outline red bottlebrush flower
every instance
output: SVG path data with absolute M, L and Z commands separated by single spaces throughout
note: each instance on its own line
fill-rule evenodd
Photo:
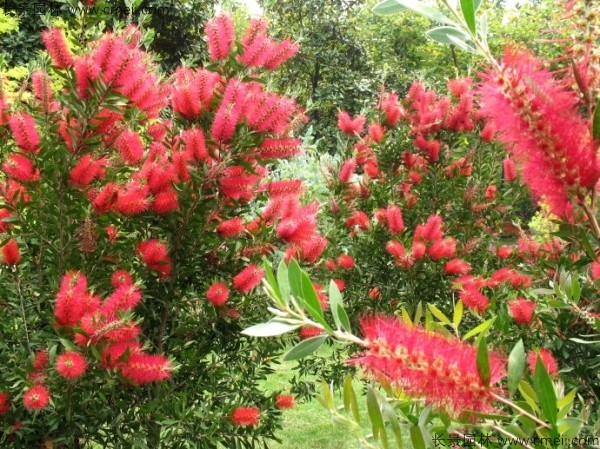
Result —
M 111 277 L 111 284 L 114 288 L 118 288 L 122 286 L 133 286 L 133 281 L 131 275 L 128 271 L 124 270 L 115 271 Z
M 108 317 L 114 317 L 117 312 L 130 310 L 136 306 L 140 301 L 142 297 L 142 293 L 140 289 L 131 284 L 122 284 L 109 296 L 104 301 L 101 306 L 101 312 Z
M 220 80 L 220 74 L 202 69 L 197 69 L 194 71 L 188 68 L 179 67 L 175 73 L 175 80 L 171 90 L 171 101 L 174 111 L 190 119 L 198 118 L 203 109 L 208 110 L 216 87 Z
M 245 103 L 245 118 L 249 127 L 256 131 L 280 134 L 287 132 L 291 126 L 294 115 L 297 111 L 297 107 L 296 103 L 293 99 L 286 97 L 282 97 L 278 94 L 266 92 L 260 92 L 250 96 L 250 100 Z
M 427 249 L 425 243 L 421 242 L 414 242 L 411 251 L 411 253 L 415 259 L 420 259 L 424 257 Z
M 325 266 L 328 270 L 333 272 L 337 271 L 337 265 L 334 260 L 329 259 L 325 261 Z
M 31 76 L 33 89 L 35 97 L 40 101 L 43 112 L 47 114 L 55 111 L 58 109 L 58 105 L 56 101 L 53 101 L 53 93 L 50 79 L 47 73 L 42 70 L 35 70 Z
M 58 28 L 50 28 L 42 33 L 41 37 L 52 60 L 53 66 L 59 69 L 66 69 L 74 65 L 74 61 L 73 56 L 67 45 L 65 37 L 62 30 Z
M 510 246 L 504 245 L 499 247 L 496 250 L 496 256 L 502 259 L 506 259 L 510 257 L 512 253 L 512 249 Z
M 481 98 L 481 112 L 499 129 L 498 139 L 509 147 L 511 153 L 522 165 L 523 181 L 538 198 L 544 197 L 554 214 L 567 219 L 572 211 L 571 198 L 576 197 L 580 188 L 593 188 L 600 177 L 600 164 L 588 123 L 577 111 L 578 99 L 576 92 L 569 90 L 546 69 L 541 62 L 523 50 L 508 49 L 500 70 L 494 70 L 487 74 L 479 90 Z
M 395 93 L 389 93 L 385 94 L 381 100 L 381 104 L 380 108 L 385 115 L 386 125 L 392 127 L 406 114 L 404 110 L 398 101 L 398 95 Z
M 466 77 L 464 78 L 456 79 L 452 79 L 448 80 L 447 85 L 449 90 L 456 98 L 460 98 L 465 94 L 469 92 L 472 84 L 472 81 L 470 77 Z
M 354 228 L 355 226 L 361 229 L 365 230 L 369 229 L 370 225 L 370 221 L 368 216 L 362 211 L 356 211 L 352 213 L 351 217 L 347 219 L 345 223 L 348 228 Z
M 45 386 L 41 385 L 35 385 L 26 391 L 23 396 L 23 403 L 26 408 L 31 411 L 35 411 L 43 409 L 48 406 L 50 397 L 49 391 Z
M 216 230 L 220 236 L 225 238 L 229 237 L 233 237 L 242 234 L 245 230 L 243 221 L 240 217 L 236 217 L 222 222 L 216 227 Z
M 12 225 L 9 220 L 12 216 L 10 211 L 9 210 L 4 208 L 0 208 L 0 233 L 5 233 Z
M 363 133 L 366 118 L 357 114 L 353 120 L 346 111 L 341 111 L 338 115 L 338 128 L 345 134 L 352 136 Z
M 349 183 L 352 177 L 355 173 L 357 165 L 356 160 L 353 158 L 345 160 L 340 169 L 339 178 L 340 182 Z
M 264 271 L 257 266 L 252 264 L 245 268 L 239 273 L 235 276 L 233 280 L 233 284 L 235 289 L 242 293 L 247 293 L 255 287 L 260 283 L 264 276 Z
M 520 256 L 527 259 L 533 259 L 537 257 L 540 249 L 540 244 L 534 240 L 530 238 L 519 238 L 517 242 L 517 246 L 519 255 Z
M 150 355 L 140 352 L 131 354 L 125 363 L 120 369 L 123 376 L 131 381 L 135 384 L 139 385 L 152 382 L 162 381 L 169 378 L 173 368 L 171 363 L 166 357 L 158 355 Z
M 301 340 L 305 340 L 309 338 L 315 337 L 323 334 L 325 332 L 321 329 L 316 327 L 302 327 L 299 331 L 299 336 Z
M 333 281 L 336 285 L 337 286 L 339 291 L 342 292 L 345 290 L 346 286 L 345 287 L 345 282 L 341 279 L 333 279 Z
M 108 240 L 113 244 L 120 235 L 119 231 L 118 231 L 114 225 L 109 225 L 105 227 L 105 230 L 107 234 Z
M 263 64 L 265 68 L 270 70 L 274 70 L 286 61 L 290 59 L 299 51 L 300 47 L 294 42 L 288 39 L 286 39 L 276 44 L 275 44 L 269 53 Z
M 399 242 L 395 240 L 391 240 L 387 242 L 386 247 L 386 251 L 391 255 L 396 258 L 400 258 L 405 256 L 406 255 L 406 251 L 403 245 Z
M 488 298 L 475 288 L 467 286 L 459 291 L 459 296 L 463 303 L 470 309 L 480 313 L 484 313 L 489 305 L 489 301 Z
M 343 254 L 337 257 L 337 264 L 341 267 L 347 270 L 353 269 L 355 267 L 355 263 L 354 259 L 350 256 L 345 254 Z
M 191 155 L 193 155 L 194 159 L 199 162 L 206 161 L 210 159 L 206 145 L 205 137 L 201 129 L 197 128 L 191 128 L 185 130 L 182 134 L 182 139 L 184 143 L 186 151 Z
M 4 415 L 9 411 L 11 407 L 10 396 L 8 393 L 0 391 L 0 416 Z
M 488 122 L 484 127 L 480 134 L 481 138 L 484 142 L 491 142 L 493 139 L 496 132 L 495 126 L 492 123 Z
M 96 212 L 101 213 L 105 213 L 112 209 L 117 199 L 118 193 L 117 186 L 113 183 L 108 183 L 96 191 L 92 191 L 88 194 L 91 202 L 92 206 Z
M 98 77 L 100 69 L 93 61 L 90 57 L 79 57 L 74 60 L 74 70 L 76 78 L 76 93 L 80 99 L 86 99 L 88 95 L 88 90 L 91 86 L 90 82 Z
M 499 389 L 495 386 L 505 375 L 505 362 L 497 352 L 490 352 L 490 382 L 487 386 L 480 378 L 477 367 L 477 349 L 456 338 L 447 337 L 423 329 L 419 326 L 409 326 L 396 318 L 380 317 L 362 319 L 361 325 L 367 344 L 367 348 L 360 358 L 351 360 L 379 379 L 397 386 L 408 396 L 423 399 L 429 405 L 458 417 L 469 410 L 484 412 L 492 411 L 493 394 Z
M 159 214 L 165 214 L 173 211 L 178 209 L 179 207 L 178 193 L 172 188 L 168 188 L 155 194 L 151 207 L 153 211 Z
M 141 242 L 137 246 L 137 251 L 141 256 L 143 261 L 150 267 L 160 265 L 169 261 L 170 261 L 167 246 L 163 243 L 156 239 L 152 239 Z
M 600 262 L 592 262 L 591 265 L 591 273 L 590 273 L 593 280 L 597 280 L 600 279 Z
M 268 23 L 264 17 L 251 19 L 246 30 L 241 42 L 244 47 L 250 46 L 255 40 L 258 36 L 262 36 L 266 34 Z
M 34 357 L 33 366 L 34 371 L 43 371 L 46 366 L 49 360 L 49 355 L 48 351 L 44 350 L 43 350 L 36 352 L 36 353 Z
M 149 209 L 150 201 L 150 189 L 148 185 L 144 185 L 136 181 L 132 181 L 125 185 L 120 187 L 117 191 L 116 200 L 114 203 L 114 209 L 118 212 L 124 215 L 133 215 L 141 213 Z
M 63 327 L 67 326 L 71 327 L 76 325 L 86 312 L 86 303 L 88 294 L 87 289 L 87 279 L 81 272 L 68 272 L 62 278 L 59 290 L 57 293 L 54 314 L 58 326 Z
M 259 423 L 260 419 L 261 412 L 259 408 L 253 407 L 237 407 L 231 415 L 231 419 L 236 425 L 241 426 L 254 426 Z
M 524 298 L 518 298 L 514 300 L 508 301 L 508 305 L 510 312 L 511 316 L 513 317 L 514 321 L 520 324 L 530 324 L 533 318 L 533 314 L 536 307 L 536 303 L 532 301 L 527 300 Z
M 244 52 L 236 58 L 239 62 L 249 67 L 256 67 L 256 68 L 264 66 L 266 62 L 274 53 L 276 43 L 265 34 L 255 35 L 255 37 L 250 44 L 244 46 Z
M 552 354 L 548 349 L 542 348 L 537 351 L 532 350 L 528 353 L 527 358 L 528 364 L 531 374 L 534 374 L 537 363 L 538 356 L 539 356 L 549 375 L 555 375 L 558 371 L 558 367 L 557 363 Z
M 39 170 L 36 169 L 34 163 L 27 157 L 20 153 L 12 153 L 3 164 L 2 167 L 3 172 L 9 177 L 20 182 L 30 182 L 39 180 Z
M 33 118 L 28 114 L 20 112 L 12 115 L 8 121 L 9 126 L 16 144 L 19 148 L 25 152 L 36 153 L 40 150 L 40 145 L 41 141 Z
M 128 130 L 124 130 L 114 144 L 116 146 L 125 162 L 131 165 L 135 165 L 143 158 L 144 152 L 144 147 L 141 138 L 138 133 Z
M 375 142 L 380 142 L 383 138 L 384 134 L 384 130 L 382 126 L 378 123 L 373 123 L 369 125 L 368 130 L 369 137 Z
M 85 372 L 87 368 L 87 361 L 83 355 L 77 352 L 70 351 L 62 354 L 56 359 L 56 369 L 59 375 L 68 379 L 76 379 L 82 376 Z
M 214 282 L 208 289 L 206 293 L 207 300 L 212 304 L 216 306 L 222 306 L 228 301 L 229 295 L 229 290 L 225 284 L 220 282 Z
M 391 205 L 386 209 L 386 213 L 385 215 L 388 226 L 392 234 L 399 234 L 403 232 L 405 228 L 401 208 L 395 205 Z
M 295 400 L 294 396 L 287 394 L 280 394 L 276 396 L 275 403 L 276 407 L 280 409 L 290 409 L 294 408 L 295 404 Z
M 377 287 L 373 287 L 369 292 L 369 298 L 374 300 L 380 298 L 381 294 L 380 289 Z
M 102 364 L 105 368 L 110 369 L 122 366 L 131 354 L 138 353 L 141 351 L 141 344 L 135 340 L 126 340 L 110 344 L 102 353 Z
M 208 44 L 209 55 L 212 60 L 222 60 L 227 58 L 234 44 L 234 35 L 233 22 L 231 16 L 228 14 L 221 14 L 207 22 L 204 29 Z
M 1 247 L 2 259 L 2 263 L 7 265 L 12 266 L 19 264 L 21 260 L 21 256 L 19 248 L 15 239 L 10 239 L 5 245 Z
M 300 258 L 308 263 L 315 263 L 320 256 L 323 252 L 329 241 L 324 237 L 319 235 L 315 235 L 307 240 L 303 241 L 298 245 L 300 252 Z
M 471 265 L 467 262 L 461 259 L 456 258 L 447 262 L 444 268 L 444 273 L 450 275 L 464 275 L 468 274 L 471 270 Z
M 436 241 L 442 239 L 443 235 L 441 228 L 442 224 L 442 217 L 438 215 L 430 215 L 427 221 L 422 229 L 422 238 L 426 241 Z
M 70 175 L 71 182 L 77 186 L 84 187 L 90 184 L 95 179 L 103 179 L 105 175 L 105 166 L 108 165 L 108 161 L 104 158 L 98 159 L 94 159 L 89 153 L 83 155 L 73 169 L 71 170 Z
M 518 176 L 517 173 L 515 165 L 514 160 L 510 158 L 507 158 L 503 160 L 503 174 L 504 178 L 507 182 L 511 182 L 516 180 Z
M 438 259 L 453 257 L 456 252 L 456 240 L 451 237 L 445 239 L 436 241 L 431 244 L 427 251 L 428 255 L 434 260 L 440 260 Z
M 270 197 L 274 198 L 290 196 L 299 197 L 303 192 L 303 187 L 302 180 L 295 179 L 293 180 L 289 180 L 273 181 L 268 183 L 267 187 L 267 191 Z
M 496 198 L 496 194 L 497 188 L 495 185 L 491 185 L 486 188 L 484 196 L 487 198 L 492 200 Z
M 266 138 L 257 150 L 257 156 L 263 159 L 280 159 L 292 157 L 301 154 L 302 152 L 300 145 L 301 141 L 297 139 L 284 138 L 280 139 Z

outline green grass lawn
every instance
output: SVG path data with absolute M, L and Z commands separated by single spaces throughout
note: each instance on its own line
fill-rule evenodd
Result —
M 323 407 L 315 399 L 309 402 L 299 403 L 292 409 L 283 411 L 284 420 L 283 429 L 277 434 L 282 441 L 281 445 L 275 442 L 270 443 L 269 448 L 275 449 L 356 449 L 360 447 L 356 438 L 351 431 L 351 427 L 333 422 L 330 412 Z M 287 362 L 283 361 L 265 383 L 265 388 L 274 390 L 289 391 L 289 381 L 293 375 L 292 368 L 296 362 Z M 358 400 L 361 411 L 363 428 L 367 429 L 366 425 L 368 421 L 366 414 L 364 397 L 360 396 Z M 335 404 L 342 404 L 342 399 L 338 396 Z M 360 389 L 357 382 L 354 389 L 359 394 Z

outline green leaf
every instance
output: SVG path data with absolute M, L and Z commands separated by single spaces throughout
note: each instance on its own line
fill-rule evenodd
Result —
M 475 13 L 476 14 L 479 9 L 479 8 L 481 4 L 482 0 L 473 0 L 474 11 Z
M 420 321 L 423 315 L 423 309 L 422 304 L 420 301 L 417 305 L 413 321 L 415 324 L 419 324 Z
M 281 293 L 278 286 L 274 275 L 272 269 L 271 264 L 266 260 L 264 264 L 264 269 L 267 281 L 270 288 L 270 292 L 279 305 L 285 306 L 286 304 L 282 299 Z
M 425 441 L 422 430 L 419 426 L 413 425 L 410 428 L 410 435 L 412 444 L 414 449 L 426 449 Z
M 336 283 L 332 279 L 329 286 L 329 301 L 330 307 L 336 326 L 350 333 L 351 329 L 349 319 L 343 305 L 343 301 L 342 296 Z
M 437 8 L 418 0 L 398 0 L 390 1 L 392 0 L 382 2 L 375 6 L 372 11 L 377 14 L 382 15 L 389 15 L 409 9 L 434 21 L 454 25 L 454 22 L 447 17 Z
M 519 385 L 526 363 L 526 358 L 523 341 L 519 340 L 510 353 L 508 361 L 508 386 L 510 395 L 513 395 L 516 391 Z
M 392 15 L 406 10 L 407 8 L 395 0 L 384 0 L 376 5 L 372 8 L 372 12 L 381 16 Z
M 468 26 L 470 31 L 474 34 L 476 33 L 475 10 L 474 0 L 460 0 L 461 9 L 464 18 Z
M 476 54 L 477 50 L 463 41 L 451 35 L 447 35 L 449 41 L 450 40 L 452 44 L 456 45 L 459 48 L 470 53 Z
M 539 355 L 538 356 L 533 377 L 533 381 L 540 406 L 547 419 L 552 425 L 552 431 L 554 435 L 556 433 L 557 411 L 557 400 L 552 381 Z
M 490 327 L 495 321 L 497 317 L 493 317 L 477 326 L 470 331 L 464 336 L 463 335 L 463 340 L 465 340 L 480 333 L 483 333 L 489 329 Z
M 455 327 L 458 327 L 460 323 L 462 320 L 464 309 L 463 304 L 461 300 L 459 300 L 456 304 L 454 309 L 453 318 L 453 323 Z
M 314 287 L 307 274 L 302 271 L 300 276 L 302 297 L 305 305 L 312 318 L 328 330 L 332 330 L 324 318 L 323 312 Z
M 377 439 L 380 432 L 384 427 L 382 415 L 376 395 L 373 389 L 369 385 L 367 393 L 367 408 L 368 414 L 372 424 L 372 432 L 375 439 Z
M 343 391 L 344 407 L 346 411 L 351 411 L 354 419 L 359 425 L 361 423 L 359 410 L 356 395 L 352 383 L 352 376 L 349 374 L 344 378 Z
M 315 351 L 325 342 L 329 335 L 320 335 L 302 341 L 285 354 L 283 358 L 286 361 L 296 360 L 304 357 L 310 354 Z
M 302 283 L 302 271 L 299 266 L 296 260 L 292 259 L 289 263 L 287 267 L 288 271 L 288 278 L 291 292 L 297 300 L 303 298 Z
M 396 448 L 403 448 L 403 434 L 397 414 L 393 408 L 388 402 L 387 400 L 382 400 L 381 403 L 382 411 L 384 420 L 388 422 L 393 432 L 396 443 Z
M 428 308 L 433 315 L 439 320 L 444 323 L 450 325 L 451 323 L 450 319 L 438 308 L 435 305 L 431 304 L 427 304 Z
M 277 272 L 277 281 L 278 285 L 281 295 L 283 301 L 287 304 L 289 304 L 290 288 L 288 270 L 287 266 L 283 260 L 282 260 L 278 267 Z
M 484 335 L 482 334 L 479 339 L 477 353 L 477 359 L 476 359 L 478 373 L 481 380 L 485 386 L 489 386 L 490 380 L 490 373 L 489 356 L 486 341 Z
M 464 41 L 467 41 L 471 38 L 461 30 L 457 28 L 448 26 L 440 26 L 427 31 L 425 34 L 435 41 L 439 43 L 448 45 L 455 43 L 448 38 L 449 35 L 453 36 L 457 39 Z
M 596 140 L 600 139 L 600 101 L 599 99 L 596 105 L 594 114 L 593 119 L 592 133 L 594 140 Z
M 286 323 L 275 321 L 272 320 L 266 323 L 262 323 L 251 326 L 241 331 L 241 333 L 248 336 L 257 337 L 268 337 L 280 335 L 291 331 L 296 329 L 300 327 L 300 325 L 294 325 Z

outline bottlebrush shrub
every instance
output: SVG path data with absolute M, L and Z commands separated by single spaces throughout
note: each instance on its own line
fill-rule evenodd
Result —
M 450 310 L 456 281 L 470 276 L 487 275 L 507 265 L 496 253 L 496 247 L 514 240 L 519 231 L 512 222 L 519 222 L 515 204 L 527 195 L 504 167 L 512 163 L 491 140 L 494 132 L 482 122 L 474 99 L 473 84 L 469 78 L 448 81 L 449 95 L 442 96 L 418 82 L 414 83 L 403 100 L 392 92 L 381 95 L 376 108 L 353 118 L 343 111 L 339 115 L 339 129 L 346 137 L 340 150 L 346 157 L 339 167 L 330 167 L 327 180 L 333 193 L 328 201 L 327 217 L 334 230 L 328 235 L 332 243 L 323 256 L 326 260 L 321 266 L 323 275 L 342 280 L 355 311 L 374 310 L 392 312 L 403 306 L 412 313 L 424 298 L 445 310 Z M 463 302 L 477 313 L 484 314 L 493 298 L 464 296 Z M 515 281 L 503 296 L 516 295 L 521 286 Z
M 269 167 L 278 160 L 300 154 L 300 141 L 293 137 L 294 128 L 305 119 L 294 100 L 266 89 L 269 74 L 299 50 L 295 43 L 270 39 L 263 20 L 252 20 L 240 44 L 234 41 L 232 19 L 225 13 L 208 22 L 205 27 L 211 58 L 203 67 L 180 67 L 171 75 L 163 76 L 141 44 L 146 39 L 137 28 L 97 35 L 86 46 L 67 41 L 61 29 L 48 29 L 42 36 L 50 57 L 32 76 L 33 101 L 9 103 L 0 88 L 0 134 L 2 145 L 1 205 L 2 259 L 2 328 L 0 381 L 3 447 L 82 447 L 93 442 L 102 447 L 119 447 L 134 440 L 145 447 L 187 447 L 187 442 L 204 447 L 253 447 L 259 440 L 273 436 L 282 405 L 275 395 L 259 390 L 257 382 L 270 372 L 269 360 L 282 346 L 277 342 L 262 342 L 239 335 L 239 330 L 265 313 L 263 304 L 252 296 L 264 275 L 261 260 L 278 248 L 288 249 L 309 262 L 316 261 L 327 242 L 316 229 L 317 204 L 301 204 L 302 184 L 295 180 L 268 181 Z M 252 420 L 232 420 L 236 410 L 257 410 Z M 255 206 L 256 200 L 266 204 L 264 210 Z

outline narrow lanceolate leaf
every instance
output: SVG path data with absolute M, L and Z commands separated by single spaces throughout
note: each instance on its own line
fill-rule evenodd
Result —
M 458 327 L 462 319 L 464 310 L 463 304 L 461 300 L 459 300 L 456 304 L 454 309 L 453 318 L 453 323 L 455 327 Z
M 486 342 L 483 334 L 479 339 L 478 347 L 477 352 L 477 367 L 478 373 L 482 382 L 486 386 L 488 386 L 490 382 L 490 373 L 489 356 Z
M 421 428 L 415 424 L 410 427 L 410 433 L 411 441 L 413 445 L 414 449 L 426 449 L 425 439 Z
M 447 45 L 455 43 L 450 40 L 448 36 L 452 36 L 455 38 L 465 42 L 471 38 L 461 30 L 457 28 L 448 26 L 440 26 L 427 31 L 426 35 L 435 41 Z
M 281 295 L 283 301 L 287 304 L 289 304 L 290 288 L 289 281 L 288 270 L 287 266 L 283 260 L 282 260 L 278 267 L 277 272 L 277 281 L 278 285 Z
M 359 424 L 361 423 L 359 410 L 356 395 L 352 383 L 352 376 L 349 374 L 345 376 L 343 388 L 344 402 L 345 411 L 351 411 L 351 412 L 355 421 Z
M 327 335 L 320 335 L 302 341 L 294 347 L 284 355 L 284 360 L 288 361 L 295 360 L 302 358 L 314 352 L 325 342 L 328 337 Z
M 323 326 L 328 330 L 332 330 L 329 325 L 325 320 L 321 306 L 315 289 L 308 276 L 305 272 L 301 272 L 300 278 L 301 282 L 301 295 L 304 301 L 304 305 L 314 320 Z
M 375 439 L 377 439 L 380 432 L 384 427 L 383 420 L 377 397 L 373 389 L 369 386 L 367 393 L 367 408 L 368 414 L 372 424 L 372 432 Z
M 392 15 L 406 10 L 407 8 L 399 3 L 395 0 L 384 0 L 373 7 L 372 12 L 381 16 Z
M 385 1 L 380 3 L 373 8 L 373 12 L 382 15 L 389 15 L 409 9 L 430 19 L 435 21 L 452 25 L 456 25 L 453 21 L 444 15 L 439 9 L 434 6 L 430 5 L 418 0 L 397 0 L 391 1 Z
M 471 32 L 474 34 L 476 33 L 475 10 L 474 0 L 460 0 L 461 9 L 465 20 Z
M 485 333 L 490 327 L 493 324 L 497 317 L 493 317 L 469 331 L 463 338 L 463 340 L 465 340 L 480 333 Z
M 450 325 L 451 323 L 449 318 L 438 308 L 434 305 L 432 304 L 428 304 L 428 307 L 433 316 L 434 316 L 440 321 L 446 324 Z
M 525 368 L 526 360 L 523 341 L 519 340 L 510 353 L 508 361 L 508 386 L 510 395 L 513 395 L 516 391 L 519 385 L 523 372 Z
M 553 435 L 556 431 L 557 414 L 557 400 L 552 381 L 540 357 L 538 356 L 533 378 L 533 382 L 540 406 L 546 418 L 552 425 L 552 429 Z
M 396 412 L 390 404 L 384 399 L 381 403 L 383 416 L 384 420 L 388 422 L 393 432 L 397 449 L 403 449 L 404 445 L 402 437 L 403 432 Z
M 274 275 L 272 269 L 271 264 L 265 261 L 264 266 L 264 270 L 266 275 L 266 279 L 273 295 L 275 300 L 280 304 L 286 304 L 282 302 L 281 293 L 278 286 Z
M 456 45 L 459 48 L 463 50 L 473 54 L 477 53 L 477 50 L 473 47 L 465 42 L 451 35 L 448 35 L 448 39 L 450 40 L 452 44 Z
M 296 329 L 300 327 L 299 325 L 294 325 L 286 323 L 275 321 L 270 321 L 266 323 L 262 323 L 255 325 L 251 326 L 241 331 L 242 334 L 254 337 L 268 337 L 280 335 Z
M 349 319 L 347 314 L 344 308 L 342 296 L 338 288 L 336 283 L 334 281 L 330 281 L 329 290 L 329 302 L 331 311 L 337 328 L 342 329 L 348 332 L 351 331 Z

